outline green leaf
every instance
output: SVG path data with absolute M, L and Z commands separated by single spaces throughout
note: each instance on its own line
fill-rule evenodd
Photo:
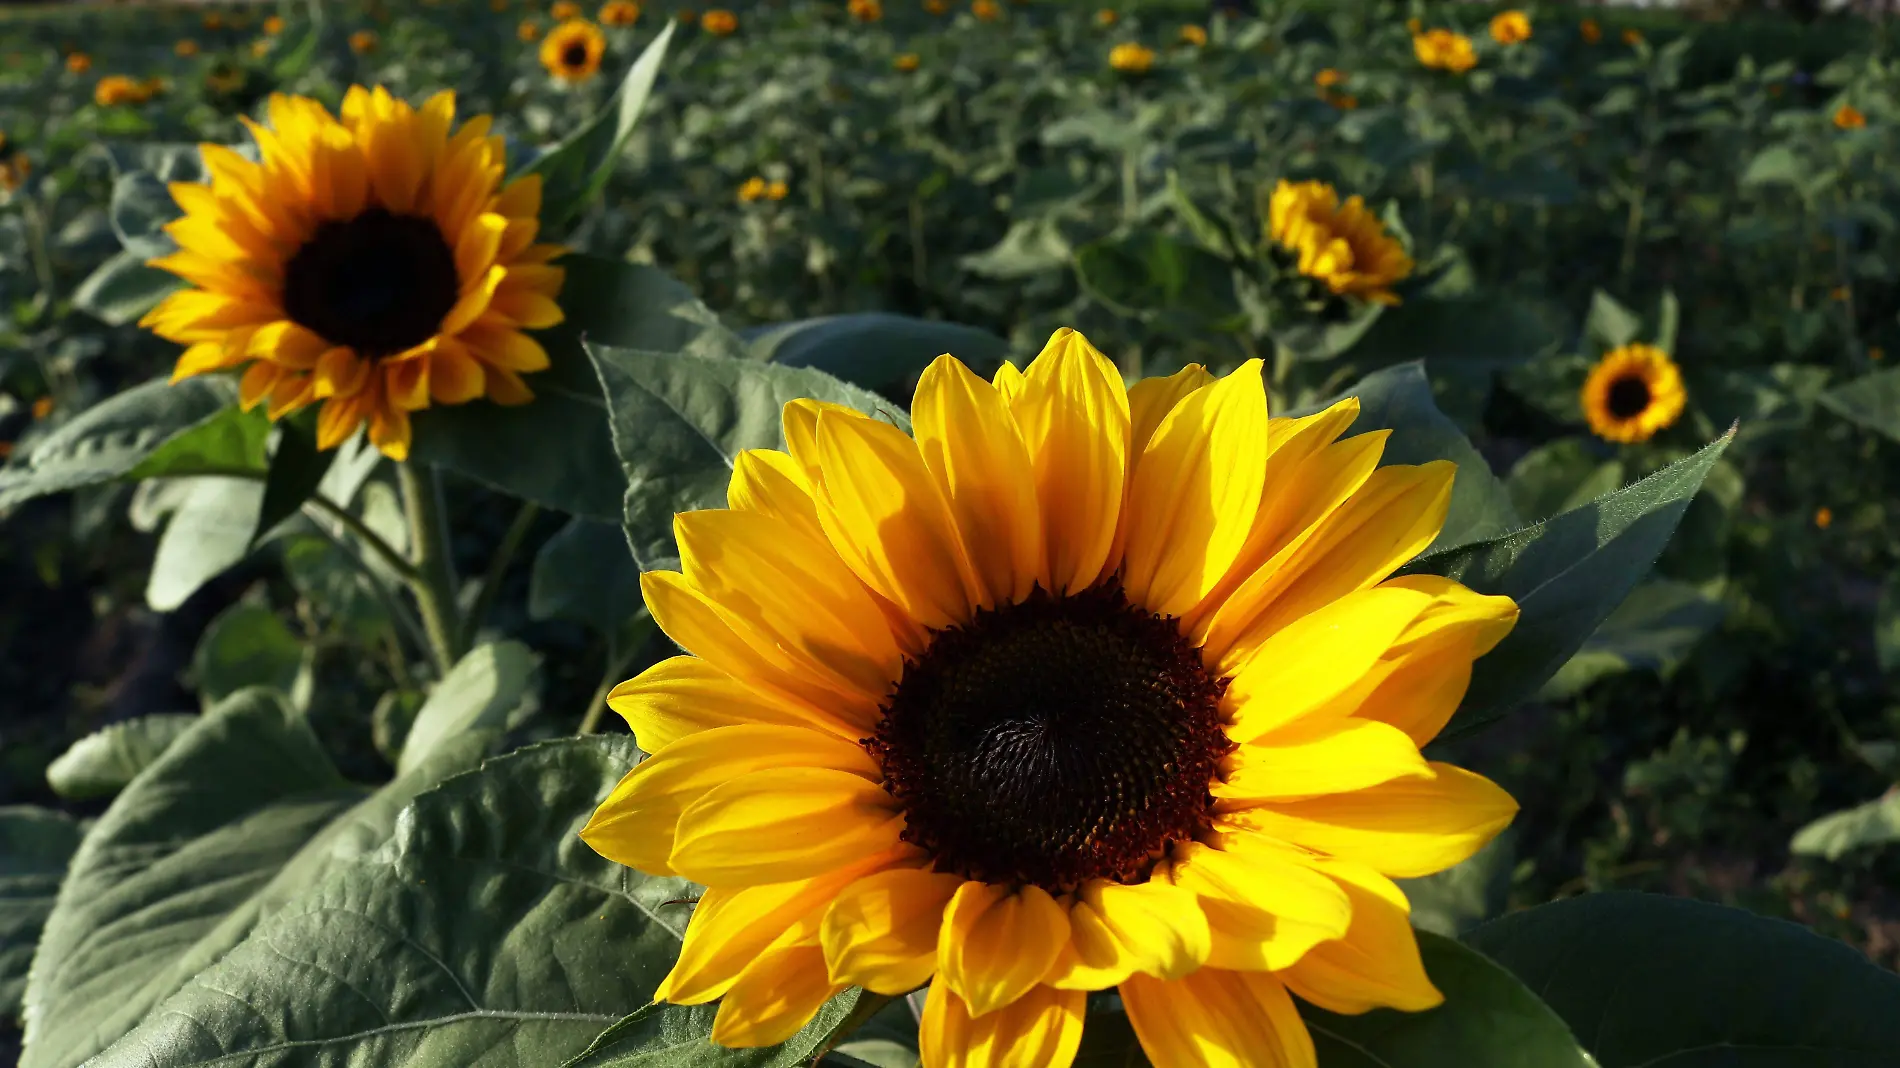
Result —
M 145 265 L 148 255 L 130 249 L 119 252 L 105 261 L 74 289 L 72 297 L 73 306 L 111 326 L 124 326 L 140 318 L 164 297 L 187 284 L 181 278 L 166 271 Z
M 620 160 L 621 149 L 634 128 L 652 90 L 676 25 L 671 20 L 634 62 L 610 103 L 553 149 L 537 158 L 521 174 L 539 174 L 543 181 L 542 224 L 546 232 L 557 229 L 599 195 Z
M 1521 981 L 1496 963 L 1448 938 L 1421 931 L 1417 939 L 1428 976 L 1447 998 L 1441 1007 L 1416 1014 L 1380 1009 L 1357 1016 L 1340 1016 L 1301 1003 L 1300 1008 L 1315 1041 L 1320 1064 L 1328 1068 L 1596 1068 L 1562 1019 Z
M 1641 329 L 1641 320 L 1638 315 L 1618 302 L 1602 289 L 1593 293 L 1590 309 L 1584 325 L 1585 334 L 1607 350 L 1622 346 L 1636 340 Z
M 33 806 L 0 806 L 0 1012 L 12 1019 L 18 1012 L 30 964 L 44 924 L 83 832 L 80 822 L 65 813 Z
M 506 729 L 512 714 L 532 697 L 537 658 L 526 646 L 512 640 L 483 644 L 464 655 L 434 687 L 409 728 L 397 769 L 399 775 L 411 772 L 451 740 L 473 731 Z
M 1829 814 L 1802 827 L 1794 836 L 1790 845 L 1791 852 L 1800 855 L 1821 856 L 1834 861 L 1855 849 L 1900 840 L 1900 793 L 1889 794 L 1846 810 Z
M 559 298 L 567 319 L 539 337 L 550 355 L 550 369 L 524 377 L 536 398 L 521 407 L 501 407 L 486 401 L 433 408 L 414 414 L 413 460 L 451 469 L 511 495 L 571 514 L 619 522 L 625 484 L 611 437 L 600 383 L 583 348 L 583 341 L 703 354 L 744 355 L 744 345 L 680 284 L 656 268 L 570 254 L 559 262 L 568 274 Z
M 243 689 L 254 686 L 268 687 L 290 698 L 293 704 L 301 707 L 307 703 L 307 694 L 298 695 L 299 683 L 305 679 L 305 650 L 301 641 L 268 605 L 246 600 L 230 607 L 213 619 L 200 640 L 193 659 L 193 674 L 203 702 L 210 706 Z
M 1093 242 L 1077 251 L 1074 263 L 1079 282 L 1091 295 L 1124 314 L 1174 314 L 1200 325 L 1216 325 L 1234 320 L 1242 313 L 1233 280 L 1233 267 L 1213 253 L 1153 231 L 1137 231 L 1124 236 Z
M 1724 604 L 1688 584 L 1667 580 L 1654 580 L 1637 586 L 1538 693 L 1545 700 L 1559 700 L 1573 695 L 1600 678 L 1635 670 L 1651 670 L 1667 676 L 1685 659 L 1697 643 L 1724 620 Z
M 129 480 L 200 475 L 264 474 L 267 468 L 266 454 L 271 425 L 261 408 L 246 412 L 234 405 L 216 413 L 202 422 L 171 437 L 122 476 Z
M 1732 433 L 1648 477 L 1589 504 L 1498 538 L 1420 557 L 1408 569 L 1453 578 L 1481 593 L 1510 595 L 1522 612 L 1517 624 L 1499 646 L 1477 661 L 1467 695 L 1443 736 L 1448 739 L 1498 719 L 1538 690 L 1586 641 L 1651 568 L 1707 474 L 1732 439 Z
M 564 619 L 585 623 L 604 635 L 613 633 L 640 611 L 644 602 L 639 583 L 640 567 L 630 554 L 625 533 L 620 526 L 576 517 L 543 544 L 535 559 L 530 577 L 528 612 L 534 620 Z
M 1427 553 L 1443 551 L 1498 536 L 1521 525 L 1507 492 L 1463 433 L 1436 406 L 1422 363 L 1412 362 L 1377 371 L 1328 400 L 1294 414 L 1318 411 L 1345 397 L 1359 397 L 1361 412 L 1348 431 L 1349 436 L 1382 429 L 1391 430 L 1380 464 L 1419 464 L 1438 459 L 1451 460 L 1458 466 L 1445 525 Z
M 1630 893 L 1590 894 L 1518 912 L 1476 929 L 1465 939 L 1533 988 L 1583 1038 L 1602 1068 L 1669 1068 L 1744 1064 L 1756 1068 L 1872 1068 L 1900 1061 L 1900 976 L 1873 965 L 1856 950 L 1796 925 L 1705 902 Z
M 284 521 L 297 513 L 323 482 L 337 454 L 336 450 L 317 451 L 313 421 L 294 417 L 280 422 L 275 447 L 270 458 L 256 531 L 258 539 L 267 536 Z
M 1877 606 L 1874 633 L 1874 643 L 1877 660 L 1883 672 L 1900 671 L 1900 570 L 1889 574 L 1882 586 Z
M 47 926 L 26 990 L 23 1068 L 74 1068 L 138 1025 L 157 1006 L 238 945 L 256 925 L 338 866 L 375 848 L 390 835 L 398 812 L 418 793 L 479 761 L 493 736 L 469 734 L 415 771 L 371 792 L 341 779 L 301 716 L 269 690 L 242 690 L 201 717 L 120 793 L 80 846 Z
M 193 478 L 161 535 L 146 587 L 146 603 L 156 611 L 170 611 L 182 605 L 200 587 L 243 559 L 249 552 L 256 532 L 265 485 L 256 479 L 216 477 Z
M 1875 372 L 1823 392 L 1818 399 L 1822 406 L 1859 425 L 1893 440 L 1900 441 L 1900 368 Z
M 902 401 L 926 366 L 943 354 L 951 354 L 982 376 L 989 377 L 1008 355 L 1008 342 L 977 327 L 876 312 L 821 317 L 763 327 L 748 333 L 748 347 L 754 356 L 786 366 L 814 368 L 850 383 Z
M 81 738 L 47 766 L 46 779 L 54 793 L 67 800 L 86 800 L 108 797 L 120 791 L 200 720 L 199 715 L 175 713 L 150 715 L 116 723 Z
M 113 183 L 108 208 L 112 229 L 126 250 L 147 259 L 165 256 L 176 249 L 176 244 L 161 228 L 184 214 L 170 194 L 166 182 L 150 172 L 141 170 L 120 174 Z
M 1744 186 L 1783 184 L 1800 188 L 1814 169 L 1804 162 L 1787 145 L 1775 144 L 1761 149 L 1749 162 L 1740 176 L 1740 184 Z
M 832 1032 L 847 1018 L 866 995 L 854 987 L 829 1000 L 803 1029 L 779 1046 L 747 1049 L 725 1049 L 708 1041 L 717 1005 L 682 1006 L 654 1003 L 618 1021 L 561 1068 L 803 1068 Z
M 119 478 L 174 436 L 220 415 L 236 398 L 235 384 L 221 377 L 195 377 L 173 386 L 161 377 L 130 388 L 82 412 L 44 437 L 21 462 L 0 470 L 0 511 L 29 499 Z
M 780 429 L 783 404 L 797 397 L 811 397 L 841 404 L 889 419 L 908 430 L 902 410 L 880 397 L 815 370 L 747 360 L 683 357 L 589 344 L 608 401 L 616 450 L 624 470 L 626 524 L 630 542 L 641 559 L 672 555 L 672 517 L 677 511 L 724 506 L 734 458 L 744 448 L 783 448 Z
M 959 257 L 958 266 L 982 277 L 999 280 L 1017 280 L 1068 267 L 1075 252 L 1054 219 L 1038 217 L 1013 221 L 1002 239 L 993 247 Z
M 1414 927 L 1453 938 L 1501 912 L 1505 906 L 1512 882 L 1515 853 L 1515 831 L 1508 828 L 1463 862 L 1432 876 L 1394 880 L 1404 892 L 1412 907 L 1411 920 Z
M 489 1062 L 553 1066 L 583 1051 L 600 1032 L 648 1001 L 675 957 L 693 893 L 683 879 L 646 877 L 599 857 L 577 835 L 599 801 L 639 758 L 631 738 L 593 738 L 548 742 L 494 760 L 415 799 L 386 846 L 317 880 L 98 1059 L 91 1068 L 280 1065 L 287 1049 L 310 1068 L 363 1065 L 457 1066 Z M 705 1047 L 704 1030 L 667 1036 L 680 1057 Z
M 1587 504 L 1619 488 L 1623 479 L 1623 464 L 1617 459 L 1604 460 L 1586 438 L 1564 438 L 1530 451 L 1514 465 L 1506 481 L 1506 487 L 1519 514 L 1530 518 L 1546 518 Z

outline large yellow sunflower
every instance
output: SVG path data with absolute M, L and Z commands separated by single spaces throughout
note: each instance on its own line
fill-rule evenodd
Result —
M 1661 350 L 1648 344 L 1632 343 L 1610 350 L 1591 371 L 1581 391 L 1580 402 L 1592 431 L 1605 440 L 1620 443 L 1641 443 L 1676 422 L 1686 406 L 1686 391 L 1677 365 Z
M 153 263 L 195 284 L 166 298 L 141 321 L 157 333 L 187 346 L 174 368 L 173 379 L 245 365 L 239 399 L 248 408 L 267 401 L 273 419 L 320 401 L 318 446 L 331 449 L 367 422 L 370 440 L 390 458 L 405 459 L 411 437 L 409 413 L 436 403 L 457 404 L 485 396 L 499 404 L 525 404 L 533 395 L 519 376 L 548 366 L 547 353 L 525 330 L 549 327 L 563 318 L 556 301 L 564 271 L 549 264 L 563 249 L 536 242 L 542 185 L 535 175 L 503 185 L 505 149 L 484 115 L 454 127 L 454 94 L 440 92 L 417 109 L 379 89 L 350 88 L 336 117 L 310 98 L 272 95 L 266 127 L 246 120 L 262 157 L 254 164 L 224 146 L 201 146 L 211 184 L 175 183 L 169 189 L 186 214 L 165 227 L 181 247 Z
M 1317 181 L 1292 182 L 1280 180 L 1269 200 L 1268 236 L 1295 256 L 1299 273 L 1323 282 L 1335 294 L 1354 297 L 1391 306 L 1401 302 L 1390 287 L 1410 275 L 1415 264 L 1396 238 L 1387 233 L 1380 219 L 1355 194 L 1342 205 L 1333 186 Z M 1334 83 L 1325 79 L 1326 70 L 1314 79 L 1324 88 Z
M 589 80 L 598 73 L 605 50 L 605 38 L 599 27 L 585 19 L 575 18 L 564 22 L 548 33 L 541 45 L 539 56 L 541 63 L 551 76 L 570 84 L 578 84 Z
M 647 572 L 642 587 L 655 620 L 687 651 L 620 685 L 609 698 L 650 754 L 601 804 L 582 836 L 609 859 L 706 884 L 660 998 L 685 1005 L 720 1000 L 712 1039 L 733 1047 L 780 1042 L 851 984 L 893 996 L 930 983 L 920 1040 L 926 1067 L 1065 1068 L 1078 1049 L 1088 991 L 1118 988 L 1140 1042 L 1157 1065 L 1312 1066 L 1314 1050 L 1289 994 L 1338 1012 L 1427 1008 L 1443 1000 L 1424 973 L 1397 878 L 1434 873 L 1467 858 L 1511 820 L 1516 804 L 1488 780 L 1420 756 L 1460 703 L 1474 661 L 1514 625 L 1516 605 L 1437 577 L 1388 577 L 1437 536 L 1454 476 L 1450 463 L 1379 467 L 1384 431 L 1338 440 L 1359 409 L 1351 399 L 1310 417 L 1269 419 L 1258 360 L 1219 380 L 1197 366 L 1126 389 L 1114 364 L 1066 328 L 1023 373 L 1008 365 L 989 383 L 946 355 L 923 374 L 912 411 L 916 435 L 842 407 L 802 399 L 784 407 L 785 450 L 741 454 L 723 508 L 676 517 L 682 572 Z

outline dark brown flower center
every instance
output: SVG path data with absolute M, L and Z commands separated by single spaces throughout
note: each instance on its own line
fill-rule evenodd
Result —
M 561 54 L 562 62 L 565 67 L 573 69 L 581 69 L 587 67 L 588 57 L 588 50 L 585 43 L 576 41 L 567 45 Z
M 370 358 L 392 355 L 417 345 L 436 333 L 457 299 L 459 284 L 454 255 L 434 220 L 425 217 L 395 214 L 377 206 L 347 220 L 325 221 L 285 265 L 284 304 L 288 317 L 337 345 L 345 345 Z
M 906 839 L 930 853 L 938 869 L 989 882 L 1036 885 L 1058 893 L 1099 877 L 1124 882 L 1141 880 L 1170 844 L 1190 839 L 1205 827 L 1212 805 L 1209 785 L 1230 748 L 1218 708 L 1228 681 L 1210 673 L 1173 618 L 1154 615 L 1129 603 L 1118 583 L 1110 582 L 1076 594 L 1056 597 L 1038 588 L 1025 602 L 978 612 L 969 623 L 936 632 L 921 658 L 907 663 L 875 736 L 863 742 L 883 768 L 886 787 L 905 809 Z
M 1652 395 L 1647 381 L 1637 376 L 1627 376 L 1616 379 L 1608 389 L 1607 406 L 1612 416 L 1619 420 L 1627 420 L 1637 417 L 1650 406 Z

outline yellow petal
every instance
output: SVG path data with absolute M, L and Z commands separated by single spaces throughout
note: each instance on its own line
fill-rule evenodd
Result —
M 678 873 L 708 886 L 753 884 L 807 878 L 897 846 L 904 823 L 888 791 L 859 772 L 807 766 L 774 768 L 748 773 L 713 788 L 681 811 L 669 864 Z M 772 728 L 725 728 L 729 730 L 768 730 Z
M 474 359 L 460 342 L 452 338 L 437 338 L 437 345 L 430 358 L 429 390 L 433 400 L 445 404 L 462 404 L 482 396 L 485 385 L 485 376 L 481 364 Z
M 1196 842 L 1178 847 L 1164 874 L 1168 881 L 1197 895 L 1211 931 L 1208 967 L 1247 970 L 1276 970 L 1288 966 L 1318 943 L 1344 935 L 1351 921 L 1350 900 L 1342 889 L 1292 851 L 1268 845 L 1248 850 L 1223 849 Z
M 1229 769 L 1210 792 L 1226 806 L 1250 804 L 1261 800 L 1283 800 L 1354 791 L 1404 777 L 1428 778 L 1433 774 L 1413 741 L 1394 726 L 1367 720 L 1304 721 L 1261 736 L 1252 744 L 1243 745 L 1229 757 Z
M 818 418 L 816 441 L 824 481 L 814 488 L 821 522 L 838 554 L 865 584 L 929 628 L 943 628 L 967 621 L 981 595 L 981 585 L 971 566 L 941 489 L 928 471 L 914 441 L 890 424 L 860 417 L 842 417 L 827 411 Z
M 1435 601 L 1403 631 L 1385 657 L 1388 669 L 1384 677 L 1353 707 L 1352 715 L 1388 723 L 1406 732 L 1419 746 L 1428 743 L 1451 719 L 1468 689 L 1474 659 L 1490 650 L 1513 628 L 1518 616 L 1518 606 L 1507 597 L 1479 595 L 1452 581 L 1432 576 L 1408 576 L 1381 583 L 1382 588 L 1400 586 L 1433 595 Z
M 1259 972 L 1237 972 L 1207 968 L 1170 983 L 1137 975 L 1119 987 L 1132 1026 L 1151 1063 L 1172 1068 L 1316 1068 L 1317 1060 L 1313 1042 L 1284 987 L 1271 975 Z
M 1467 859 L 1510 823 L 1517 810 L 1516 801 L 1489 780 L 1447 764 L 1431 762 L 1434 779 L 1405 778 L 1351 793 L 1298 801 L 1267 804 L 1220 815 L 1215 822 L 1215 831 L 1239 834 L 1262 834 L 1366 865 L 1384 875 L 1405 878 L 1434 874 Z
M 945 355 L 932 362 L 920 379 L 911 413 L 917 443 L 928 468 L 943 489 L 991 605 L 1019 602 L 1046 573 L 1042 526 L 1029 452 L 1001 395 L 952 356 Z
M 1172 376 L 1144 378 L 1128 388 L 1131 423 L 1131 455 L 1139 456 L 1165 417 L 1187 396 L 1216 380 L 1201 364 L 1188 364 Z
M 1130 415 L 1126 390 L 1114 365 L 1077 332 L 1064 328 L 1057 330 L 1027 372 L 1013 397 L 1000 369 L 997 387 L 1007 398 L 1032 459 L 1050 570 L 1048 586 L 1057 593 L 1093 586 L 1108 566 L 1122 512 L 1126 471 L 1129 463 Z
M 1116 985 L 1137 971 L 1164 978 L 1177 978 L 1197 968 L 1208 958 L 1211 936 L 1207 919 L 1194 892 L 1158 879 L 1127 886 L 1099 880 L 1088 885 L 1070 910 L 1071 938 L 1046 981 L 1062 989 L 1094 990 Z
M 822 950 L 815 946 L 790 946 L 768 952 L 747 967 L 721 1001 L 715 1017 L 711 1039 L 715 1044 L 731 1048 L 752 1048 L 784 1042 L 806 1025 L 825 1002 L 845 988 L 831 984 L 826 975 Z
M 860 986 L 885 995 L 901 995 L 926 983 L 935 970 L 939 936 L 945 907 L 964 880 L 955 875 L 916 868 L 892 868 L 858 880 L 840 893 L 823 918 L 821 936 L 831 980 L 839 985 Z
M 714 509 L 679 513 L 674 525 L 684 576 L 706 597 L 759 630 L 781 651 L 798 657 L 824 675 L 828 687 L 856 695 L 873 706 L 882 701 L 902 672 L 902 656 L 875 601 L 826 542 L 812 540 L 769 516 L 745 510 Z
M 696 656 L 675 656 L 654 665 L 635 678 L 620 683 L 608 694 L 607 705 L 626 720 L 642 750 L 655 754 L 687 736 L 717 727 L 750 724 L 789 726 L 812 726 L 782 703 L 752 689 Z
M 965 1000 L 972 1014 L 979 1017 L 1008 1005 L 1035 987 L 1054 964 L 1070 933 L 1067 912 L 1044 890 L 1031 884 L 1014 890 L 1004 886 L 971 881 L 958 888 L 945 911 L 939 945 L 938 981 Z
M 1127 533 L 1122 568 L 1123 583 L 1131 600 L 1158 614 L 1179 616 L 1197 604 L 1226 576 L 1254 525 L 1267 466 L 1268 413 L 1260 360 L 1249 360 L 1233 373 L 1187 396 L 1164 418 L 1136 462 L 1127 509 Z
M 675 834 L 682 811 L 716 787 L 760 769 L 834 768 L 859 778 L 878 775 L 876 763 L 858 746 L 837 737 L 798 727 L 738 725 L 705 730 L 677 741 L 630 771 L 596 810 L 580 836 L 604 857 L 652 874 L 675 874 L 668 859 L 675 846 Z
M 940 982 L 930 987 L 919 1031 L 922 1062 L 932 1068 L 1070 1068 L 1082 1041 L 1087 995 L 1081 991 L 1061 991 L 1048 987 L 1037 987 L 1002 1009 L 973 1018 L 968 1005 Z
M 1295 995 L 1328 1011 L 1353 1015 L 1384 1006 L 1414 1013 L 1435 1007 L 1445 1000 L 1426 974 L 1409 917 L 1409 905 L 1396 884 L 1361 865 L 1329 858 L 1314 858 L 1313 865 L 1339 882 L 1352 900 L 1352 925 L 1342 938 L 1319 944 L 1279 975 Z
M 756 512 L 793 527 L 822 544 L 825 540 L 805 473 L 789 453 L 774 450 L 748 449 L 737 454 L 728 488 L 728 506 L 733 509 Z
M 1300 719 L 1354 684 L 1376 664 L 1400 634 L 1431 602 L 1430 596 L 1415 590 L 1378 588 L 1350 594 L 1291 623 L 1269 637 L 1235 667 L 1224 703 L 1234 716 L 1227 734 L 1237 742 L 1250 742 L 1265 733 Z

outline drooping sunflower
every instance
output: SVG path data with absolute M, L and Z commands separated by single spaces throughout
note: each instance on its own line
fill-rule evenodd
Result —
M 268 127 L 246 120 L 260 154 L 256 164 L 220 145 L 201 146 L 210 184 L 174 183 L 169 189 L 186 214 L 166 226 L 180 250 L 152 262 L 194 284 L 162 301 L 141 321 L 160 335 L 186 345 L 172 378 L 244 366 L 239 398 L 247 409 L 264 402 L 272 419 L 320 401 L 318 447 L 331 449 L 367 422 L 370 441 L 391 458 L 406 458 L 411 436 L 409 413 L 437 403 L 458 404 L 485 396 L 499 404 L 523 404 L 533 397 L 520 375 L 547 367 L 547 353 L 526 331 L 559 323 L 560 246 L 536 243 L 542 184 L 535 175 L 504 184 L 505 148 L 485 115 L 454 128 L 454 93 L 441 91 L 417 109 L 383 90 L 353 86 L 336 116 L 309 98 L 273 94 L 268 103 Z
M 599 27 L 585 19 L 575 18 L 564 22 L 549 32 L 542 42 L 539 55 L 541 63 L 551 76 L 568 84 L 581 84 L 598 74 L 605 49 L 605 37 Z
M 1309 417 L 1269 419 L 1258 359 L 1219 380 L 1197 366 L 1126 389 L 1113 362 L 1065 328 L 1023 373 L 1007 365 L 988 383 L 946 355 L 923 374 L 911 413 L 916 435 L 840 406 L 796 399 L 782 413 L 787 450 L 742 453 L 723 508 L 676 517 L 682 571 L 644 574 L 644 599 L 661 628 L 687 651 L 618 686 L 609 698 L 649 754 L 602 803 L 581 835 L 608 859 L 706 885 L 659 999 L 688 1005 L 719 1000 L 712 1040 L 733 1047 L 780 1042 L 850 984 L 892 996 L 931 983 L 920 1031 L 925 1068 L 975 1064 L 1066 1068 L 1078 1050 L 1087 992 L 1117 987 L 1137 1035 L 1156 1065 L 1312 1065 L 1314 1048 L 1289 995 L 1338 1012 L 1429 1008 L 1443 999 L 1424 973 L 1397 878 L 1435 872 L 1467 858 L 1511 820 L 1516 804 L 1488 780 L 1419 755 L 1461 701 L 1473 663 L 1514 625 L 1516 605 L 1438 577 L 1389 577 L 1437 536 L 1450 495 L 1452 464 L 1378 467 L 1384 431 L 1339 440 L 1359 409 L 1351 399 Z
M 1410 274 L 1414 262 L 1357 194 L 1340 205 L 1336 190 L 1327 183 L 1312 181 L 1295 183 L 1281 180 L 1269 200 L 1268 234 L 1277 244 L 1295 255 L 1300 273 L 1324 282 L 1333 293 L 1388 305 L 1401 303 L 1390 287 Z
M 1660 348 L 1633 342 L 1607 352 L 1589 374 L 1580 394 L 1581 405 L 1593 432 L 1605 440 L 1620 443 L 1641 443 L 1676 422 L 1686 405 L 1686 391 L 1677 365 Z
M 1531 23 L 1527 14 L 1521 10 L 1511 9 L 1499 13 L 1490 20 L 1488 28 L 1493 40 L 1502 45 L 1513 45 L 1530 39 L 1532 35 Z

